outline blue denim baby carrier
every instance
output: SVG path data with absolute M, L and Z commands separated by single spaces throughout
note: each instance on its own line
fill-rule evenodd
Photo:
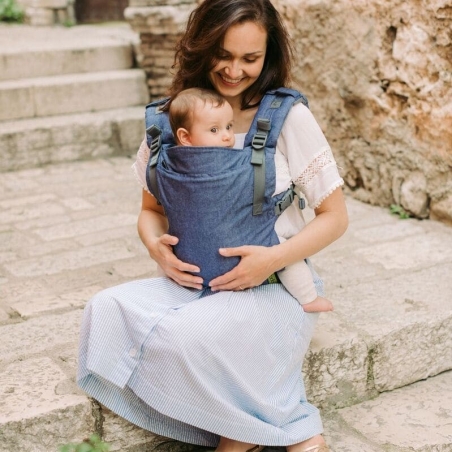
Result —
M 179 237 L 179 242 L 174 248 L 175 255 L 182 261 L 199 266 L 205 287 L 214 278 L 227 272 L 238 264 L 240 257 L 223 257 L 218 253 L 218 248 L 248 245 L 272 246 L 279 243 L 274 227 L 277 217 L 293 202 L 295 194 L 293 185 L 284 193 L 274 196 L 276 176 L 274 158 L 277 139 L 290 108 L 300 101 L 308 105 L 306 97 L 295 90 L 280 88 L 268 92 L 262 99 L 250 129 L 246 136 L 243 149 L 216 147 L 194 147 L 176 146 L 171 130 L 167 112 L 161 112 L 160 107 L 166 103 L 166 99 L 149 104 L 146 108 L 146 128 L 148 145 L 151 151 L 146 177 L 149 190 L 164 208 L 169 224 L 169 234 Z

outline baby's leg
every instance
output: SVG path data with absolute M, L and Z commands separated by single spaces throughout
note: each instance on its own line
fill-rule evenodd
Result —
M 277 273 L 281 282 L 292 296 L 297 299 L 302 306 L 305 312 L 325 312 L 333 310 L 333 306 L 330 300 L 318 296 L 312 278 L 311 272 L 305 261 L 300 261 L 287 267 L 283 270 Z

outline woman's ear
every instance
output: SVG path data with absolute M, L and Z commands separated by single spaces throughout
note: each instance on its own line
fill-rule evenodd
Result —
M 184 128 L 179 128 L 176 133 L 177 137 L 178 143 L 183 146 L 191 146 L 192 142 L 191 141 L 190 133 Z

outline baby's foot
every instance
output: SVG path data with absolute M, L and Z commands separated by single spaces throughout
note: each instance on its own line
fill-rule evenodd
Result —
M 334 309 L 331 301 L 325 298 L 321 297 L 317 297 L 315 300 L 309 303 L 302 305 L 304 311 L 309 313 L 320 312 L 326 312 L 331 311 Z

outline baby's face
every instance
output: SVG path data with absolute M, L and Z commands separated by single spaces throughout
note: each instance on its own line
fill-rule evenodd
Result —
M 233 147 L 235 140 L 233 129 L 233 110 L 229 103 L 225 102 L 221 107 L 214 106 L 209 102 L 204 103 L 199 101 L 194 112 L 192 126 L 189 133 L 192 146 L 210 146 Z

